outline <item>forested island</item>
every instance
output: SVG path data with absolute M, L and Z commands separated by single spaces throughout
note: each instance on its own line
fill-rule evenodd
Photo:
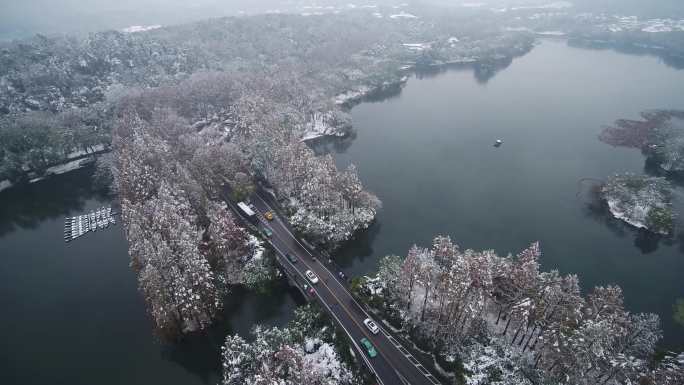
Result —
M 635 120 L 621 119 L 616 121 L 614 125 L 605 127 L 599 138 L 609 145 L 640 149 L 647 158 L 647 164 L 665 176 L 674 177 L 680 177 L 684 171 L 684 111 L 674 110 L 655 110 L 641 113 L 643 120 Z
M 675 110 L 655 110 L 640 113 L 644 120 L 617 120 L 614 125 L 605 127 L 599 137 L 601 141 L 616 147 L 638 148 L 646 156 L 645 169 L 655 176 L 619 174 L 608 179 L 601 188 L 601 195 L 613 216 L 626 222 L 635 227 L 646 229 L 660 235 L 672 235 L 674 228 L 674 213 L 671 207 L 672 199 L 672 180 L 680 180 L 684 169 L 684 112 Z
M 635 227 L 649 230 L 657 234 L 668 235 L 673 232 L 674 222 L 674 214 L 671 208 L 672 186 L 665 178 L 634 175 L 615 175 L 607 180 L 601 189 L 601 194 L 613 216 L 626 222 Z
M 191 24 L 150 29 L 93 33 L 85 38 L 41 36 L 0 45 L 0 188 L 48 175 L 51 168 L 93 153 L 113 152 L 97 159 L 97 181 L 111 190 L 121 204 L 130 259 L 158 336 L 170 342 L 207 329 L 218 318 L 225 297 L 236 284 L 258 289 L 279 276 L 277 264 L 261 236 L 241 226 L 224 202 L 227 193 L 233 200 L 245 199 L 259 186 L 272 192 L 297 232 L 321 249 L 334 250 L 372 224 L 382 200 L 364 187 L 354 166 L 338 170 L 331 155 L 318 156 L 306 142 L 320 136 L 346 136 L 353 130 L 348 108 L 375 94 L 400 90 L 410 74 L 453 66 L 472 67 L 478 80 L 485 82 L 516 58 L 532 50 L 537 36 L 562 35 L 593 44 L 609 33 L 618 47 L 626 29 L 610 30 L 611 20 L 533 8 L 507 10 L 418 8 L 403 5 L 348 9 L 344 12 L 301 15 L 276 14 L 215 19 Z M 681 384 L 682 366 L 673 356 L 653 360 L 660 332 L 657 315 L 628 313 L 618 286 L 600 287 L 584 297 L 576 276 L 539 271 L 539 245 L 535 243 L 516 257 L 500 257 L 492 252 L 461 251 L 448 237 L 437 237 L 433 249 L 412 248 L 406 257 L 384 258 L 376 278 L 359 281 L 358 293 L 399 331 L 405 331 L 418 348 L 434 354 L 444 375 L 469 384 L 626 383 Z M 286 328 L 256 329 L 254 343 L 229 335 L 223 350 L 223 383 L 356 384 L 360 361 L 347 356 L 348 348 L 319 310 L 305 309 Z M 677 172 L 680 160 L 671 131 L 664 130 L 638 145 L 658 159 L 664 172 Z M 654 22 L 632 20 L 631 44 L 637 46 L 653 33 Z M 676 21 L 668 21 L 661 33 L 665 40 L 684 31 Z M 664 226 L 663 209 L 658 205 L 645 216 Z M 684 49 L 673 44 L 668 51 L 673 64 Z M 678 112 L 664 112 L 656 119 L 682 118 Z M 619 192 L 615 183 L 606 185 L 606 195 Z M 648 45 L 645 49 L 658 55 L 658 47 Z

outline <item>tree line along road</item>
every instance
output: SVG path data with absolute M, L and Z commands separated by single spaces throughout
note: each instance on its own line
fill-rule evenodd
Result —
M 343 284 L 339 282 L 337 276 L 326 267 L 316 253 L 303 245 L 294 235 L 287 224 L 277 214 L 272 221 L 266 221 L 261 214 L 270 211 L 275 213 L 271 200 L 263 191 L 257 190 L 250 198 L 257 212 L 261 225 L 270 229 L 273 233 L 268 241 L 280 256 L 279 261 L 288 265 L 290 271 L 295 271 L 298 276 L 294 278 L 310 284 L 303 272 L 310 270 L 318 276 L 319 282 L 313 285 L 316 297 L 349 337 L 356 351 L 376 377 L 381 385 L 440 385 L 439 381 L 385 330 L 381 326 L 378 334 L 371 333 L 363 324 L 363 320 L 370 317 Z M 359 345 L 362 338 L 368 339 L 376 348 L 378 355 L 372 358 L 368 357 L 365 349 Z M 245 220 L 244 215 L 235 207 L 235 203 L 230 200 L 228 193 L 223 196 L 236 214 Z M 297 263 L 290 262 L 286 257 L 287 252 L 296 257 Z

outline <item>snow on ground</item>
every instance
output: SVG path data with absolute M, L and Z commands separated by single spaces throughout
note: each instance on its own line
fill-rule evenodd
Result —
M 663 178 L 640 176 L 627 174 L 611 177 L 602 188 L 601 192 L 613 216 L 637 228 L 647 229 L 656 233 L 667 235 L 671 230 L 667 225 L 667 219 L 661 216 L 671 214 L 670 204 L 671 194 L 669 182 Z
M 462 7 L 471 8 L 480 8 L 488 4 L 481 2 L 471 2 L 469 3 L 462 3 L 461 5 Z
M 33 183 L 42 180 L 51 175 L 57 175 L 62 174 L 81 168 L 94 159 L 94 157 L 85 157 L 83 156 L 97 152 L 105 151 L 105 146 L 101 144 L 90 147 L 88 151 L 82 150 L 72 151 L 67 157 L 65 162 L 61 164 L 47 168 L 45 171 L 44 175 L 29 180 L 29 183 Z M 13 186 L 13 184 L 8 180 L 4 180 L 0 182 L 0 192 Z M 68 159 L 80 158 L 73 160 Z
M 2 191 L 8 188 L 12 187 L 13 184 L 8 180 L 2 180 L 4 181 L 0 181 L 0 191 Z
M 645 32 L 653 33 L 668 32 L 672 32 L 673 28 L 664 24 L 665 23 L 655 23 L 653 24 L 643 28 L 642 31 Z
M 372 92 L 378 90 L 388 87 L 405 84 L 409 80 L 408 76 L 404 76 L 397 81 L 386 81 L 380 85 L 372 87 L 366 85 L 360 86 L 356 88 L 337 95 L 333 98 L 336 105 L 343 105 L 357 102 Z M 412 65 L 405 65 L 399 68 L 403 70 L 412 68 Z
M 122 29 L 122 32 L 127 33 L 132 33 L 143 32 L 152 30 L 157 29 L 163 27 L 160 25 L 152 25 L 146 26 L 135 25 Z
M 510 8 L 514 10 L 541 9 L 565 9 L 570 8 L 574 6 L 574 4 L 568 1 L 557 1 L 552 3 L 536 5 L 524 5 Z
M 325 243 L 337 245 L 344 241 L 349 240 L 356 231 L 367 228 L 374 219 L 376 214 L 375 209 L 365 208 L 358 208 L 353 212 L 346 210 L 335 213 L 326 218 L 320 216 L 310 210 L 294 198 L 290 198 L 289 203 L 290 207 L 296 210 L 290 218 L 292 225 L 297 229 L 311 235 Z
M 321 344 L 321 340 L 317 338 L 305 337 L 304 348 L 305 352 L 309 354 L 314 352 L 316 349 L 315 350 L 316 345 L 320 345 Z
M 63 174 L 83 167 L 86 163 L 90 162 L 92 158 L 88 158 L 84 159 L 80 159 L 71 161 L 55 166 L 51 167 L 46 170 L 45 175 L 29 180 L 29 183 L 34 183 L 38 181 L 42 180 L 49 176 Z
M 305 133 L 301 140 L 303 142 L 309 141 L 320 138 L 324 137 L 325 135 L 320 133 L 312 132 L 309 132 Z
M 89 159 L 81 159 L 72 161 L 59 165 L 48 168 L 45 175 L 54 175 L 61 174 L 78 169 L 91 160 Z
M 371 90 L 371 88 L 367 86 L 361 86 L 355 90 L 351 90 L 341 94 L 335 97 L 335 102 L 337 105 L 341 105 L 358 100 L 362 98 L 368 94 Z
M 503 29 L 506 31 L 513 32 L 533 32 L 530 28 L 524 27 L 507 27 Z
M 318 373 L 324 377 L 333 379 L 338 381 L 343 380 L 349 380 L 351 374 L 341 361 L 334 347 L 328 343 L 324 342 L 320 338 L 305 337 L 303 349 L 305 353 L 303 359 L 304 367 L 313 372 Z
M 612 214 L 616 219 L 620 219 L 633 226 L 638 228 L 642 228 L 646 229 L 647 227 L 645 223 L 647 215 L 650 209 L 648 206 L 644 206 L 640 204 L 636 204 L 631 208 L 631 212 L 629 214 L 622 206 L 623 203 L 617 199 L 608 199 L 607 203 Z
M 83 156 L 94 152 L 100 152 L 105 150 L 105 146 L 103 144 L 100 144 L 90 147 L 88 151 L 83 150 L 79 150 L 72 152 L 68 154 L 67 159 L 72 159 L 74 158 Z
M 636 16 L 624 16 L 612 15 L 603 26 L 604 29 L 610 32 L 617 32 L 628 31 L 652 33 L 662 33 L 684 31 L 684 20 L 666 19 L 640 19 Z M 596 16 L 597 21 L 601 19 Z
M 249 239 L 248 244 L 250 248 L 253 252 L 251 259 L 254 260 L 258 260 L 262 259 L 265 249 L 263 245 L 264 242 L 262 241 L 258 238 L 251 234 L 249 234 Z
M 367 291 L 372 295 L 381 295 L 383 291 L 384 284 L 379 277 L 373 278 L 368 276 L 364 276 L 364 285 Z
M 550 36 L 552 37 L 563 36 L 567 35 L 564 32 L 560 31 L 539 31 L 541 32 L 536 32 L 537 35 L 544 36 Z
M 412 14 L 411 14 L 403 11 L 399 13 L 388 16 L 393 19 L 397 19 L 401 18 L 408 19 L 414 19 L 418 18 L 418 17 Z
M 304 134 L 301 141 L 306 141 L 326 136 L 337 137 L 344 137 L 348 132 L 348 127 L 342 122 L 337 122 L 332 111 L 329 111 L 325 113 L 317 113 L 313 114 L 311 119 L 304 128 Z
M 403 46 L 410 50 L 415 51 L 422 51 L 426 49 L 430 48 L 431 44 L 429 43 L 402 43 L 402 47 Z

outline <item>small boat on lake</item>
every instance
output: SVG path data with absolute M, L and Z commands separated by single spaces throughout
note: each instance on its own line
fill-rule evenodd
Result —
M 503 140 L 499 139 L 497 139 L 494 144 L 494 147 L 498 147 L 497 148 L 502 146 L 503 142 Z

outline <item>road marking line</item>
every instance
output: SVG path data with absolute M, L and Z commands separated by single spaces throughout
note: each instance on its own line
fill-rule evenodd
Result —
M 430 374 L 430 373 L 424 366 L 420 365 L 416 366 L 426 375 Z

